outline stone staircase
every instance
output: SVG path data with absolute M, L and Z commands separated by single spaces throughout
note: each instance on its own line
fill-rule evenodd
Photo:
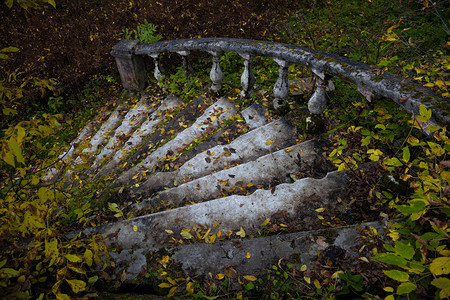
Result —
M 318 229 L 322 210 L 345 212 L 350 201 L 348 173 L 336 171 L 330 162 L 325 159 L 324 150 L 328 140 L 319 138 L 304 141 L 298 140 L 303 130 L 293 125 L 292 116 L 274 117 L 267 111 L 267 103 L 257 103 L 241 109 L 231 98 L 213 93 L 206 97 L 198 97 L 187 103 L 176 96 L 156 97 L 147 91 L 141 97 L 132 98 L 117 106 L 114 111 L 104 111 L 83 129 L 67 151 L 60 156 L 61 160 L 71 167 L 65 173 L 66 186 L 82 186 L 84 182 L 103 181 L 109 184 L 96 200 L 112 204 L 119 212 L 120 220 L 83 230 L 84 235 L 101 234 L 105 242 L 116 249 L 110 253 L 115 261 L 115 276 L 122 276 L 127 283 L 145 284 L 144 275 L 155 262 L 167 254 L 185 272 L 194 278 L 217 274 L 231 268 L 236 271 L 235 283 L 241 275 L 257 275 L 281 259 L 286 259 L 298 265 L 314 266 L 318 251 L 337 247 L 343 251 L 347 260 L 358 256 L 357 249 L 361 227 L 370 226 L 381 230 L 382 224 L 375 222 L 334 228 Z M 115 54 L 125 87 L 131 89 L 131 84 L 143 85 L 136 72 L 143 67 L 127 65 L 117 53 L 129 48 L 120 45 Z M 310 101 L 319 101 L 315 108 L 323 106 L 325 94 L 330 85 L 328 80 L 318 81 Z M 243 97 L 252 91 L 253 87 L 250 64 L 251 56 L 240 53 L 247 60 L 243 77 Z M 275 99 L 285 100 L 283 94 L 288 84 L 283 74 L 288 64 L 278 61 L 280 68 L 280 78 L 274 92 Z M 217 89 L 218 63 L 214 58 L 220 54 L 212 51 L 214 63 L 211 75 L 213 92 Z M 155 78 L 160 79 L 158 55 L 151 52 L 155 62 Z M 46 180 L 58 175 L 58 169 L 49 170 Z M 122 71 L 125 67 L 135 80 L 126 79 Z M 183 57 L 185 64 L 187 53 L 182 48 L 175 48 Z M 66 234 L 70 238 L 79 232 Z
M 98 200 L 117 204 L 126 219 L 83 230 L 85 235 L 100 234 L 115 251 L 110 252 L 115 261 L 116 273 L 126 272 L 126 283 L 143 285 L 142 279 L 152 262 L 148 260 L 162 249 L 188 273 L 198 278 L 211 272 L 217 274 L 232 266 L 240 274 L 261 274 L 266 267 L 282 258 L 312 266 L 319 250 L 329 247 L 339 247 L 356 256 L 353 248 L 358 242 L 358 226 L 316 231 L 320 208 L 344 210 L 348 201 L 347 188 L 348 179 L 345 173 L 335 171 L 322 154 L 325 141 L 318 138 L 301 142 L 297 139 L 301 131 L 290 123 L 289 116 L 271 120 L 265 106 L 257 103 L 241 110 L 228 97 L 197 98 L 189 103 L 183 103 L 180 98 L 170 95 L 157 102 L 147 103 L 145 94 L 134 104 L 121 104 L 107 117 L 99 116 L 103 123 L 93 121 L 86 126 L 63 157 L 72 164 L 66 174 L 66 186 L 82 186 L 84 182 L 106 179 L 110 183 Z M 286 235 L 265 236 L 263 223 L 278 226 L 286 226 Z M 379 223 L 368 223 L 367 226 L 381 228 Z M 86 147 L 78 148 L 84 138 Z M 70 239 L 78 232 L 67 234 Z

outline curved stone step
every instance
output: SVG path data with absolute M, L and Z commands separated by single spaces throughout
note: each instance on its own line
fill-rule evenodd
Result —
M 239 187 L 245 187 L 249 184 L 269 187 L 272 182 L 279 183 L 287 183 L 292 181 L 289 175 L 301 172 L 307 172 L 316 165 L 320 165 L 323 159 L 320 153 L 321 148 L 318 142 L 310 139 L 309 141 L 263 156 L 254 161 L 249 162 L 202 177 L 173 188 L 162 191 L 154 198 L 133 205 L 133 209 L 139 211 L 151 207 L 153 211 L 162 205 L 165 207 L 179 206 L 191 202 L 202 202 L 211 199 L 220 198 L 224 194 L 231 193 Z
M 90 140 L 87 148 L 83 149 L 80 155 L 74 161 L 72 165 L 72 169 L 78 165 L 84 163 L 88 160 L 92 158 L 92 156 L 98 149 L 102 145 L 107 141 L 109 137 L 113 135 L 116 128 L 119 127 L 123 119 L 127 113 L 130 107 L 130 103 L 125 102 L 118 105 L 118 106 L 108 119 L 100 128 Z
M 106 161 L 112 158 L 117 150 L 118 150 L 135 130 L 142 125 L 148 115 L 154 111 L 156 106 L 160 103 L 149 103 L 146 97 L 142 97 L 140 101 L 131 107 L 123 119 L 120 125 L 115 129 L 114 134 L 108 141 L 106 144 L 96 156 L 94 161 L 90 168 L 84 173 L 91 174 L 101 165 Z
M 265 270 L 281 260 L 287 260 L 299 267 L 306 264 L 308 268 L 313 268 L 320 251 L 326 255 L 329 250 L 331 254 L 338 254 L 333 258 L 347 261 L 353 259 L 357 261 L 360 254 L 354 250 L 361 240 L 365 228 L 375 228 L 378 232 L 382 232 L 384 226 L 378 222 L 368 222 L 364 224 L 284 234 L 280 235 L 248 239 L 217 241 L 213 243 L 199 243 L 175 246 L 167 249 L 167 254 L 171 259 L 180 264 L 182 269 L 191 277 L 201 276 L 200 278 L 207 277 L 209 273 L 215 274 L 224 273 L 228 270 L 233 269 L 240 275 L 250 274 L 254 276 L 263 275 Z M 145 281 L 133 281 L 153 262 L 148 259 L 154 257 L 161 259 L 162 254 L 158 256 L 156 248 L 146 249 L 136 249 L 110 253 L 117 265 L 126 266 L 127 282 L 132 285 L 143 285 Z
M 166 114 L 171 113 L 182 105 L 182 99 L 173 95 L 170 95 L 164 99 L 159 106 L 147 119 L 140 127 L 136 129 L 128 140 L 124 143 L 124 147 L 118 150 L 116 150 L 110 162 L 109 162 L 100 169 L 94 177 L 97 178 L 105 175 L 114 170 L 120 163 L 124 161 L 127 156 L 133 149 L 140 146 L 144 140 L 153 133 L 155 129 L 160 123 L 164 118 Z
M 227 145 L 218 145 L 208 150 L 197 155 L 182 165 L 179 169 L 172 172 L 163 172 L 154 174 L 144 183 L 137 188 L 130 190 L 131 194 L 139 194 L 148 195 L 165 187 L 169 187 L 173 186 L 175 181 L 181 183 L 202 177 L 213 172 L 232 166 L 237 163 L 242 163 L 254 160 L 259 157 L 294 144 L 296 137 L 296 131 L 294 127 L 284 119 L 280 119 L 253 130 L 237 138 Z
M 109 244 L 115 244 L 123 249 L 156 248 L 168 243 L 172 237 L 166 230 L 176 233 L 175 238 L 181 238 L 178 234 L 184 229 L 193 228 L 194 224 L 201 224 L 216 231 L 226 232 L 230 230 L 234 231 L 242 228 L 247 232 L 251 232 L 258 228 L 263 221 L 278 212 L 283 212 L 289 216 L 300 219 L 306 223 L 310 219 L 315 221 L 317 213 L 315 209 L 333 204 L 337 197 L 344 197 L 348 189 L 346 188 L 347 180 L 344 172 L 333 171 L 321 179 L 303 178 L 291 184 L 282 184 L 271 190 L 259 190 L 248 196 L 239 196 L 235 195 L 227 197 L 156 213 L 84 230 L 84 234 L 101 234 L 104 238 L 105 242 Z
M 223 127 L 223 122 L 239 112 L 238 111 L 234 103 L 225 97 L 223 97 L 204 111 L 202 116 L 197 119 L 194 124 L 176 135 L 176 137 L 155 150 L 150 154 L 141 162 L 122 175 L 115 181 L 114 185 L 127 185 L 134 181 L 133 177 L 141 175 L 142 177 L 146 176 L 145 173 L 153 173 L 155 169 L 163 162 L 166 155 L 172 156 L 178 154 L 196 139 L 201 138 L 206 131 L 218 128 Z

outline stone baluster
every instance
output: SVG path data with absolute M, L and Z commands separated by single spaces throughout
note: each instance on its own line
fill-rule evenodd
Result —
M 286 99 L 288 95 L 289 91 L 288 78 L 289 71 L 288 68 L 291 64 L 292 63 L 282 60 L 278 59 L 274 59 L 274 60 L 279 66 L 279 77 L 276 82 L 274 86 L 274 90 L 273 93 L 275 98 L 273 104 L 273 105 L 275 109 L 280 108 L 286 105 Z
M 188 76 L 189 74 L 193 73 L 193 69 L 189 62 L 188 57 L 190 53 L 190 51 L 184 50 L 185 51 L 180 51 L 176 52 L 182 57 L 183 68 L 183 72 L 184 76 Z
M 111 55 L 115 58 L 116 62 L 123 86 L 127 90 L 131 92 L 144 90 L 146 83 L 146 74 L 145 65 L 144 61 L 142 57 L 134 54 L 134 49 L 138 42 L 133 40 L 122 40 L 116 44 L 111 51 Z
M 207 51 L 213 56 L 212 61 L 213 59 L 213 64 L 211 69 L 210 76 L 212 83 L 211 90 L 217 93 L 221 89 L 222 85 L 221 80 L 222 82 L 223 75 L 222 71 L 220 67 L 220 55 L 223 53 L 220 51 Z
M 239 54 L 243 59 L 244 57 L 244 70 L 242 74 L 241 79 L 242 90 L 240 94 L 241 98 L 248 97 L 253 93 L 253 89 L 255 81 L 255 77 L 252 70 L 252 64 L 254 56 L 254 55 L 250 54 L 240 53 Z
M 321 114 L 325 109 L 327 104 L 326 91 L 328 84 L 328 80 L 326 80 L 325 74 L 322 72 L 318 70 L 312 69 L 313 72 L 316 76 L 316 88 L 313 94 L 309 100 L 308 103 L 308 108 L 311 113 L 316 114 Z
M 157 81 L 159 86 L 162 86 L 163 84 L 163 80 L 165 76 L 164 76 L 162 67 L 161 66 L 159 58 L 159 53 L 151 53 L 148 55 L 154 59 L 155 66 L 154 71 L 154 76 Z

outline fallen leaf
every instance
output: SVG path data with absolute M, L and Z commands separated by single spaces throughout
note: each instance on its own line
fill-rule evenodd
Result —
M 235 233 L 237 234 L 236 235 L 240 236 L 242 238 L 246 237 L 245 236 L 245 232 L 243 228 L 241 227 L 239 231 Z
M 326 238 L 322 236 L 318 236 L 320 237 L 317 237 L 316 244 L 317 244 L 322 247 L 328 247 L 328 243 L 324 240 L 326 240 Z

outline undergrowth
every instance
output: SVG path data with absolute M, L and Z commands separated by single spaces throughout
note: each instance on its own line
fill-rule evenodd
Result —
M 356 263 L 343 265 L 326 259 L 325 253 L 318 253 L 323 266 L 314 269 L 288 261 L 275 262 L 265 274 L 241 276 L 231 269 L 218 274 L 208 274 L 209 278 L 202 281 L 187 276 L 171 266 L 173 260 L 167 255 L 156 256 L 146 276 L 154 279 L 163 294 L 203 298 L 225 297 L 278 299 L 356 297 L 395 299 L 426 297 L 440 299 L 450 298 L 450 259 L 448 218 L 450 214 L 448 153 L 450 146 L 446 127 L 428 127 L 429 135 L 424 135 L 421 125 L 431 118 L 431 111 L 421 106 L 419 115 L 410 115 L 393 103 L 386 101 L 371 103 L 364 102 L 355 89 L 336 79 L 337 91 L 323 117 L 327 123 L 327 136 L 333 144 L 327 150 L 328 157 L 339 170 L 347 170 L 355 180 L 371 179 L 368 193 L 361 196 L 368 209 L 390 223 L 385 232 L 370 229 L 365 232 Z M 108 248 L 99 236 L 86 237 L 80 234 L 70 238 L 62 234 L 78 226 L 94 226 L 109 218 L 123 217 L 122 209 L 112 203 L 100 208 L 89 202 L 108 182 L 93 182 L 72 190 L 65 189 L 63 175 L 57 181 L 45 182 L 43 177 L 52 166 L 83 124 L 103 107 L 113 108 L 125 99 L 119 96 L 117 80 L 113 76 L 96 75 L 82 93 L 66 99 L 59 95 L 57 82 L 51 79 L 22 78 L 13 72 L 1 82 L 2 130 L 1 138 L 0 229 L 0 296 L 10 298 L 48 298 L 68 299 L 72 296 L 94 297 L 103 284 L 112 280 L 109 275 Z M 279 26 L 280 32 L 273 40 L 303 45 L 349 57 L 414 80 L 447 98 L 449 81 L 447 29 L 448 11 L 440 11 L 442 2 L 410 1 L 409 5 L 387 1 L 330 1 L 319 4 L 314 1 L 310 9 L 296 12 Z M 266 219 L 257 233 L 236 232 L 214 233 L 208 228 L 187 228 L 181 232 L 182 239 L 174 239 L 173 243 L 205 242 L 210 243 L 234 237 L 240 239 L 247 235 L 262 236 L 287 232 L 286 225 Z M 208 82 L 207 59 L 194 66 L 204 70 L 194 76 L 185 76 L 180 68 L 166 80 L 166 91 L 184 94 L 186 103 L 203 91 Z M 236 54 L 225 54 L 221 62 L 225 80 L 224 90 L 244 108 L 253 101 L 263 100 L 268 92 L 246 100 L 238 100 L 242 59 Z M 278 66 L 271 59 L 256 57 L 253 65 L 257 89 L 271 91 L 278 75 Z M 18 102 L 29 85 L 50 92 L 46 109 L 40 109 L 30 117 L 27 106 Z M 124 34 L 134 34 L 143 39 L 153 38 L 154 28 L 147 23 L 142 29 L 151 32 L 147 37 L 138 29 Z M 7 59 L 18 50 L 13 47 L 2 48 L 0 59 Z M 375 179 L 370 172 L 363 173 L 366 166 L 372 166 L 384 176 Z M 291 73 L 303 77 L 309 73 L 301 68 L 291 67 Z M 112 281 L 118 286 L 125 280 L 123 276 Z

